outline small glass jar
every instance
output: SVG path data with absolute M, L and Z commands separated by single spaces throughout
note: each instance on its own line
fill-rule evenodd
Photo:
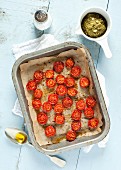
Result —
M 42 9 L 37 11 L 36 11 L 34 15 L 34 24 L 37 29 L 42 31 L 47 29 L 51 26 L 52 22 L 52 18 L 51 18 L 50 14 Z

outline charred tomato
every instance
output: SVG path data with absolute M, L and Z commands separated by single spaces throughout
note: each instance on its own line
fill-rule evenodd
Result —
M 44 125 L 47 123 L 48 119 L 47 113 L 46 115 L 44 112 L 41 112 L 37 114 L 37 120 L 39 124 Z

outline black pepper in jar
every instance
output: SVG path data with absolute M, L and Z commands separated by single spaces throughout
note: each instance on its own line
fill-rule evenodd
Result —
M 35 15 L 35 19 L 39 22 L 43 22 L 47 20 L 48 17 L 47 13 L 43 10 L 40 10 L 36 11 Z

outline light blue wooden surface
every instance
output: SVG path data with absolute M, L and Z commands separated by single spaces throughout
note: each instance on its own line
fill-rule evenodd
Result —
M 16 94 L 13 85 L 11 76 L 11 72 L 12 66 L 15 60 L 12 54 L 11 47 L 12 49 L 13 44 L 20 43 L 32 39 L 41 35 L 42 34 L 34 29 L 32 18 L 35 10 L 42 7 L 47 10 L 51 13 L 53 19 L 53 23 L 51 29 L 45 32 L 50 33 L 55 35 L 59 42 L 72 40 L 83 43 L 85 45 L 89 48 L 91 52 L 96 66 L 99 71 L 105 76 L 106 80 L 106 87 L 110 102 L 109 112 L 111 120 L 111 124 L 110 137 L 107 147 L 104 149 L 99 149 L 96 145 L 89 154 L 85 154 L 79 149 L 74 150 L 60 154 L 59 156 L 63 158 L 68 162 L 64 170 L 103 170 L 108 170 L 106 169 L 115 170 L 121 170 L 121 144 L 121 137 L 120 133 L 121 125 L 121 109 L 120 111 L 121 96 L 120 92 L 121 88 L 121 65 L 120 67 L 121 60 L 120 56 L 121 52 L 120 42 L 121 42 L 120 30 L 121 24 L 121 14 L 120 10 L 121 2 L 120 0 L 115 1 L 111 0 L 100 0 L 96 1 L 92 0 L 72 0 L 68 1 L 62 0 L 61 1 L 57 0 L 25 0 L 15 0 L 0 0 L 0 79 L 1 77 L 0 86 L 0 148 L 0 170 L 49 170 L 56 170 L 60 169 L 52 163 L 43 155 L 32 148 L 25 146 L 21 147 L 16 145 L 12 143 L 7 140 L 4 134 L 4 129 L 7 127 L 14 127 L 23 128 L 23 119 L 13 115 L 11 111 L 13 107 L 16 98 Z M 102 50 L 98 44 L 88 41 L 81 37 L 75 35 L 75 29 L 80 12 L 86 8 L 93 6 L 98 6 L 108 10 L 112 18 L 113 23 L 113 27 L 110 34 L 109 39 L 109 43 L 113 54 L 113 58 L 109 59 L 105 58 L 104 54 Z

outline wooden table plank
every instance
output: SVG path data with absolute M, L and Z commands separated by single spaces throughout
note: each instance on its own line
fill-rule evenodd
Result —
M 2 134 L 2 139 L 0 136 L 0 170 L 17 170 L 19 166 L 19 162 L 21 159 L 21 150 L 20 146 L 18 146 L 12 143 L 7 140 L 4 134 L 4 129 L 7 127 L 17 127 L 21 129 L 22 129 L 23 123 L 23 119 L 16 116 L 12 114 L 12 109 L 14 105 L 14 103 L 16 99 L 16 95 L 15 90 L 13 86 L 11 75 L 12 68 L 14 61 L 15 63 L 15 58 L 13 57 L 11 49 L 12 49 L 13 44 L 20 43 L 37 37 L 41 35 L 42 33 L 37 31 L 34 27 L 33 24 L 33 13 L 36 9 L 42 7 L 40 6 L 44 6 L 44 10 L 48 8 L 49 1 L 47 0 L 40 1 L 36 1 L 36 3 L 32 0 L 27 0 L 25 5 L 23 1 L 5 1 L 1 0 L 0 3 L 0 75 L 1 79 L 0 88 L 0 97 L 1 95 L 0 102 L 1 105 L 0 110 L 0 134 Z
M 116 169 L 120 169 L 120 158 L 121 144 L 120 146 L 121 140 L 120 133 L 121 125 L 120 121 L 121 121 L 120 107 L 121 103 L 121 92 L 120 94 L 121 88 L 121 75 L 120 77 L 121 71 L 121 56 L 120 58 L 121 50 L 120 44 L 121 40 L 121 36 L 119 35 L 120 31 L 120 24 L 121 16 L 120 9 L 121 3 L 119 0 L 118 2 L 109 0 L 108 11 L 111 16 L 113 25 L 113 26 L 108 39 L 110 48 L 112 52 L 113 56 L 111 59 L 107 59 L 104 54 L 101 48 L 97 68 L 105 77 L 106 81 L 106 86 L 107 94 L 110 100 L 109 113 L 111 120 L 110 138 L 106 148 L 104 149 L 98 149 L 96 146 L 89 154 L 85 154 L 81 153 L 79 159 L 79 163 L 77 169 L 80 169 L 80 167 L 84 167 L 84 170 L 96 170 L 109 169 L 111 170 Z

